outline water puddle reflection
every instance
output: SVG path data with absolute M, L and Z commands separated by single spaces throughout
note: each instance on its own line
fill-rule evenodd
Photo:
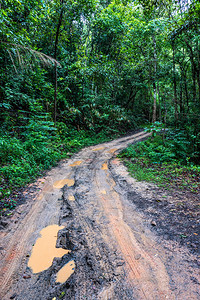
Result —
M 104 147 L 99 147 L 101 148 L 95 148 L 91 150 L 93 151 L 99 151 L 104 149 Z
M 41 237 L 37 239 L 32 251 L 31 256 L 28 263 L 28 267 L 32 268 L 33 273 L 38 273 L 43 271 L 49 268 L 52 264 L 54 258 L 57 257 L 61 258 L 64 255 L 69 253 L 71 251 L 60 248 L 56 248 L 56 244 L 58 231 L 64 228 L 64 226 L 52 225 L 49 226 L 41 230 L 40 235 L 41 233 Z
M 81 165 L 82 161 L 75 161 L 74 163 L 70 165 L 72 167 Z
M 65 283 L 70 276 L 74 273 L 75 267 L 75 262 L 73 261 L 69 261 L 64 267 L 60 269 L 60 270 L 57 274 L 56 282 L 63 283 Z
M 68 201 L 75 201 L 75 197 L 73 195 L 69 195 L 68 199 L 70 200 Z
M 107 162 L 102 165 L 102 170 L 108 170 L 108 166 Z
M 107 194 L 106 190 L 101 190 L 101 193 L 105 195 Z
M 70 186 L 69 187 L 74 185 L 75 181 L 72 179 L 65 179 L 61 180 L 54 182 L 53 187 L 56 188 L 60 188 L 58 189 L 62 188 L 66 185 Z
M 115 148 L 110 150 L 109 149 L 108 153 L 112 154 L 119 149 Z

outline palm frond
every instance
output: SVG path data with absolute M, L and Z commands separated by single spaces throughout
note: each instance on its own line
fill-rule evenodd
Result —
M 17 70 L 16 66 L 15 65 L 14 60 L 10 51 L 7 49 L 8 52 L 11 60 L 16 73 L 18 73 Z
M 55 59 L 39 51 L 37 51 L 28 47 L 23 46 L 19 44 L 16 44 L 8 42 L 0 41 L 0 43 L 6 44 L 7 45 L 6 49 L 8 52 L 14 68 L 17 74 L 17 69 L 14 60 L 14 57 L 18 58 L 17 59 L 18 63 L 22 69 L 23 68 L 29 66 L 31 66 L 30 59 L 27 58 L 27 54 L 31 54 L 32 58 L 33 56 L 34 61 L 38 62 L 39 61 L 45 67 L 52 67 L 52 65 L 55 66 L 55 65 L 61 67 L 60 63 Z M 11 51 L 15 53 L 13 54 L 12 56 Z

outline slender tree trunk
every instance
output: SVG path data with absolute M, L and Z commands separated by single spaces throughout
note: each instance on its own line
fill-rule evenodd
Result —
M 55 41 L 54 51 L 54 55 L 55 61 L 57 58 L 58 40 L 59 38 L 60 28 L 62 23 L 63 15 L 63 0 L 61 0 L 60 3 L 60 14 L 58 22 L 56 34 Z M 55 84 L 54 97 L 54 125 L 56 125 L 57 109 L 57 91 L 58 87 L 57 78 L 58 77 L 57 72 L 57 65 L 55 62 L 55 70 L 54 68 L 55 76 L 55 81 L 54 86 Z
M 184 67 L 183 65 L 179 64 L 180 65 L 181 73 L 181 92 L 180 96 L 183 109 L 183 113 L 185 113 L 185 111 L 189 112 L 189 100 L 187 84 L 187 66 Z M 180 109 L 181 111 L 181 106 Z
M 177 90 L 176 75 L 175 59 L 175 51 L 174 42 L 172 43 L 173 59 L 173 79 L 174 93 L 174 97 L 175 113 L 175 124 L 177 127 L 178 116 L 178 112 L 177 97 Z
M 183 78 L 181 74 L 180 88 L 180 112 L 183 116 L 184 112 L 184 108 L 183 95 Z
M 189 112 L 189 98 L 187 84 L 186 77 L 184 80 L 185 92 L 186 100 L 187 108 L 187 112 Z
M 186 103 L 187 108 L 186 111 L 189 112 L 189 96 L 188 92 L 187 79 L 187 68 L 184 68 L 186 69 L 182 71 L 182 75 L 184 79 L 184 88 Z
M 200 101 L 200 72 L 198 69 L 196 74 L 197 74 L 198 91 L 199 97 L 199 103 Z
M 193 87 L 193 101 L 196 102 L 196 75 L 195 68 L 192 62 L 192 73 Z
M 166 99 L 165 94 L 164 97 L 164 123 L 166 128 L 167 118 L 167 112 Z
M 156 121 L 156 115 L 157 105 L 156 101 L 157 103 L 157 99 L 156 84 L 154 80 L 153 85 L 153 100 L 154 98 L 153 107 L 153 115 L 152 122 L 155 123 Z
M 148 119 L 150 123 L 152 120 L 152 113 L 151 108 L 152 110 L 152 103 L 151 105 L 152 100 L 151 102 L 152 96 L 152 92 L 151 92 L 152 90 L 150 82 L 148 82 L 148 88 L 147 95 L 149 96 L 147 96 L 149 100 L 149 114 Z M 149 69 L 149 75 L 150 73 L 149 77 L 151 78 L 151 72 Z
M 164 130 L 162 132 L 162 138 L 164 146 L 165 144 L 166 127 L 166 118 L 167 114 L 166 101 L 165 93 L 163 91 L 162 95 L 161 99 L 162 97 L 163 109 L 164 113 L 163 116 L 163 120 L 162 117 L 162 113 L 160 116 L 160 123 L 161 121 L 164 125 Z
M 84 98 L 84 79 L 82 82 L 82 101 Z
M 55 81 L 54 85 L 55 83 L 54 96 L 54 125 L 56 125 L 56 121 L 57 109 L 57 65 L 55 62 Z
M 200 102 L 200 55 L 199 46 L 199 42 L 197 39 L 197 67 L 198 65 L 197 70 L 197 78 L 198 86 L 199 100 L 199 104 Z
M 128 100 L 125 106 L 126 110 L 127 109 L 130 107 L 130 103 L 133 107 L 135 100 L 136 95 L 137 93 L 137 89 L 135 92 L 131 86 L 131 89 Z
M 162 122 L 161 109 L 161 104 L 160 91 L 160 87 L 158 82 L 157 84 L 157 97 L 159 105 L 159 121 Z
M 200 53 L 198 49 L 199 47 L 198 40 L 197 42 L 197 64 L 196 73 L 198 88 L 199 104 L 200 102 Z
M 196 102 L 196 73 L 198 73 L 198 72 L 194 59 L 194 53 L 192 48 L 186 38 L 185 40 L 186 44 L 188 47 L 190 54 L 191 67 L 192 71 L 193 88 L 193 101 Z
M 157 50 L 155 37 L 153 34 L 152 39 L 153 39 L 154 55 L 154 68 L 153 85 L 153 113 L 152 122 L 155 123 L 156 121 L 157 104 L 157 89 L 156 85 L 157 69 Z

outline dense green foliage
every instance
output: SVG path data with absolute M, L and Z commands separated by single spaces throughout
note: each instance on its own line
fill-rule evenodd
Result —
M 11 187 L 22 186 L 37 176 L 41 171 L 54 165 L 58 160 L 83 147 L 104 140 L 140 126 L 158 120 L 166 126 L 176 128 L 172 134 L 176 141 L 176 151 L 172 151 L 171 136 L 165 138 L 165 149 L 157 161 L 176 159 L 187 162 L 199 163 L 200 155 L 200 43 L 199 27 L 200 5 L 199 0 L 185 1 L 166 0 L 168 1 L 88 0 L 75 1 L 71 0 L 2 0 L 0 6 L 0 154 L 0 174 L 1 198 L 10 193 Z M 164 145 L 157 145 L 161 149 Z
M 130 157 L 141 158 L 147 158 L 150 162 L 155 164 L 159 164 L 167 162 L 179 162 L 184 165 L 187 164 L 194 165 L 198 157 L 199 153 L 195 151 L 196 144 L 191 140 L 193 138 L 189 139 L 184 131 L 179 129 L 174 130 L 168 130 L 162 133 L 150 138 L 146 141 L 139 143 L 136 145 L 132 145 L 122 152 L 127 157 L 132 158 Z
M 194 143 L 188 140 L 187 135 L 182 130 L 170 130 L 166 132 L 159 133 L 143 142 L 138 143 L 130 146 L 118 155 L 125 160 L 129 170 L 138 180 L 154 182 L 162 186 L 174 187 L 199 193 L 200 185 L 200 166 L 195 164 L 196 158 L 195 154 Z

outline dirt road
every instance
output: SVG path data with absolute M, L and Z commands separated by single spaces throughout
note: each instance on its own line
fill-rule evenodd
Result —
M 124 166 L 116 157 L 116 153 L 131 143 L 145 138 L 150 134 L 142 132 L 134 135 L 84 149 L 69 160 L 63 162 L 57 167 L 48 172 L 47 176 L 37 182 L 38 190 L 36 194 L 30 187 L 26 192 L 27 201 L 17 208 L 5 230 L 1 231 L 1 299 L 35 300 L 39 299 L 113 299 L 147 299 L 151 300 L 170 299 L 200 299 L 198 258 L 197 254 L 189 252 L 188 248 L 174 240 L 167 237 L 161 226 L 158 234 L 157 230 L 158 224 L 152 218 L 153 206 L 148 205 L 156 194 L 158 201 L 163 197 L 153 185 L 138 182 L 129 176 Z M 160 221 L 168 217 L 161 210 Z M 166 193 L 165 201 L 171 201 Z

